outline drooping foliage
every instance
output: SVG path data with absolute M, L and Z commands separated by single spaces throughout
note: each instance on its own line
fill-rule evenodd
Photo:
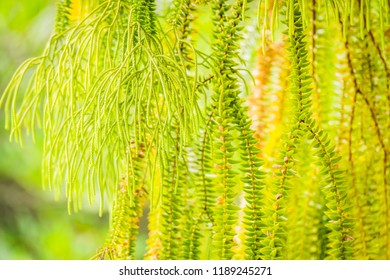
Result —
M 22 142 L 24 128 L 33 135 L 37 125 L 42 127 L 45 134 L 43 169 L 44 185 L 57 190 L 65 189 L 70 211 L 80 209 L 85 194 L 91 203 L 99 196 L 102 210 L 107 199 L 111 208 L 110 230 L 106 241 L 94 259 L 134 259 L 142 214 L 148 214 L 148 236 L 144 259 L 390 259 L 389 205 L 390 75 L 390 5 L 388 1 L 335 0 L 192 1 L 58 0 L 55 33 L 41 56 L 27 60 L 16 72 L 0 101 L 5 108 L 12 139 Z M 211 28 L 202 34 L 205 18 Z

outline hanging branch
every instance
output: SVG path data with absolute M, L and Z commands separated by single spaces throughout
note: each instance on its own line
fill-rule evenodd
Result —
M 191 116 L 194 112 L 198 112 L 194 88 L 187 77 L 185 67 L 175 61 L 175 49 L 167 47 L 169 43 L 165 37 L 160 38 L 156 37 L 158 27 L 154 22 L 153 1 L 103 1 L 84 19 L 77 26 L 72 26 L 62 33 L 55 33 L 49 45 L 41 57 L 28 60 L 19 69 L 14 76 L 0 102 L 6 104 L 7 126 L 11 131 L 11 136 L 21 142 L 21 130 L 23 126 L 34 131 L 36 122 L 42 121 L 45 134 L 43 179 L 46 185 L 60 190 L 60 186 L 65 185 L 69 202 L 76 211 L 80 206 L 82 194 L 87 190 L 91 203 L 98 188 L 102 205 L 106 194 L 113 194 L 122 174 L 126 174 L 126 151 L 132 140 L 150 144 L 145 150 L 148 154 L 152 147 L 162 147 L 154 150 L 154 158 L 158 159 L 163 167 L 164 158 L 170 146 L 166 130 L 177 118 L 183 144 L 192 137 L 193 131 L 197 126 L 198 117 Z M 26 72 L 34 71 L 28 88 L 20 105 L 15 103 Z M 142 118 L 146 119 L 140 126 L 136 126 Z M 38 111 L 43 106 L 43 115 Z

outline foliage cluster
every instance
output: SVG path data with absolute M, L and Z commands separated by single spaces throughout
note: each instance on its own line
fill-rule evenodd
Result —
M 106 243 L 94 258 L 133 259 L 140 218 L 147 211 L 149 232 L 146 259 L 390 259 L 389 206 L 390 70 L 387 58 L 390 54 L 390 2 L 383 0 L 309 0 L 264 1 L 220 0 L 206 1 L 174 0 L 167 7 L 158 2 L 166 16 L 159 18 L 154 0 L 64 0 L 59 2 L 54 34 L 42 56 L 26 60 L 15 74 L 0 101 L 5 107 L 10 137 L 22 142 L 23 127 L 33 135 L 37 124 L 43 127 L 45 135 L 43 169 L 44 184 L 59 191 L 64 187 L 69 203 L 69 211 L 80 209 L 83 195 L 87 194 L 91 204 L 99 195 L 101 206 L 107 198 L 112 204 L 111 229 Z M 243 60 L 250 48 L 244 45 L 249 36 L 250 19 L 259 22 L 261 33 L 254 44 L 258 50 L 256 70 Z M 210 15 L 213 27 L 210 38 L 203 41 L 198 27 L 204 14 Z M 21 97 L 20 86 L 28 80 L 28 89 Z M 258 6 L 258 15 L 248 13 Z M 251 72 L 256 82 L 251 84 Z

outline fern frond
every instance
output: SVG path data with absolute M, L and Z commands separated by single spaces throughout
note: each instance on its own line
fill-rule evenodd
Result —
M 187 168 L 187 159 L 185 155 L 186 153 L 179 150 L 180 141 L 178 127 L 172 131 L 175 145 L 172 148 L 171 157 L 168 162 L 169 166 L 162 175 L 163 180 L 162 209 L 162 221 L 161 240 L 163 248 L 161 255 L 161 259 L 183 259 L 185 252 L 185 238 L 186 233 L 190 229 L 186 229 L 185 226 L 189 217 L 186 213 L 187 212 L 188 194 L 190 187 Z
M 352 244 L 353 238 L 351 235 L 353 227 L 353 222 L 349 213 L 351 210 L 347 200 L 347 188 L 345 185 L 345 176 L 343 171 L 337 169 L 337 165 L 341 158 L 335 154 L 335 147 L 330 144 L 327 134 L 317 128 L 315 122 L 306 123 L 310 134 L 309 138 L 315 142 L 314 147 L 317 151 L 317 155 L 322 166 L 320 173 L 323 177 L 324 187 L 322 188 L 324 192 L 327 201 L 326 205 L 328 209 L 325 213 L 330 219 L 327 225 L 331 231 L 328 237 L 330 241 L 328 255 L 328 259 L 350 259 L 353 255 L 353 249 Z
M 303 29 L 301 16 L 298 3 L 294 3 L 293 27 L 294 32 L 290 37 L 290 47 L 289 47 L 292 70 L 290 81 L 290 91 L 294 100 L 295 112 L 293 118 L 293 124 L 283 144 L 281 151 L 282 159 L 277 162 L 273 166 L 276 170 L 271 188 L 266 196 L 267 200 L 263 211 L 265 219 L 264 230 L 266 237 L 262 242 L 263 248 L 261 251 L 264 259 L 282 259 L 287 257 L 283 254 L 286 238 L 285 224 L 286 218 L 286 200 L 289 194 L 290 184 L 289 180 L 296 174 L 293 168 L 295 162 L 294 157 L 296 150 L 296 145 L 300 142 L 304 132 L 302 125 L 310 116 L 310 91 L 308 77 L 308 71 L 309 63 L 307 59 L 308 54 L 305 48 Z M 287 10 L 292 8 L 288 5 Z M 290 21 L 291 13 L 288 17 Z M 291 27 L 291 22 L 287 24 Z
M 70 22 L 71 9 L 72 1 L 70 0 L 62 0 L 57 2 L 57 11 L 55 23 L 55 30 L 57 33 L 61 33 L 67 30 L 70 26 Z
M 255 147 L 257 141 L 253 136 L 253 132 L 251 129 L 251 122 L 249 121 L 247 112 L 242 105 L 238 102 L 236 115 L 237 119 L 237 126 L 241 131 L 241 135 L 239 136 L 240 144 L 240 150 L 241 164 L 240 168 L 241 174 L 240 178 L 244 185 L 243 190 L 245 194 L 245 200 L 247 203 L 244 213 L 243 223 L 245 224 L 244 239 L 245 237 L 244 243 L 247 248 L 246 250 L 245 259 L 260 259 L 261 242 L 263 235 L 261 230 L 262 226 L 262 219 L 261 212 L 264 187 L 263 179 L 265 174 L 261 169 L 262 162 L 258 157 L 259 149 Z
M 135 259 L 135 249 L 139 226 L 139 219 L 142 215 L 142 211 L 145 200 L 147 194 L 145 189 L 141 186 L 138 187 L 133 195 L 132 201 L 131 199 L 124 181 L 118 192 L 113 204 L 112 219 L 108 238 L 103 248 L 99 250 L 99 254 L 92 259 L 100 259 L 104 258 L 106 253 L 109 259 L 114 260 L 118 260 Z
M 301 141 L 297 147 L 297 152 L 295 156 L 297 163 L 295 169 L 299 176 L 293 176 L 291 184 L 295 187 L 291 189 L 290 200 L 287 204 L 289 211 L 286 226 L 287 237 L 286 244 L 287 255 L 289 259 L 298 259 L 303 260 L 320 259 L 323 252 L 323 247 L 327 240 L 325 235 L 321 236 L 325 226 L 322 225 L 324 208 L 323 200 L 318 181 L 319 177 L 319 170 L 315 163 L 315 159 L 309 143 L 307 141 Z
M 214 74 L 214 92 L 212 96 L 212 103 L 211 107 L 213 114 L 214 127 L 212 136 L 215 147 L 215 151 L 214 155 L 215 161 L 214 165 L 215 169 L 216 177 L 214 181 L 216 192 L 221 194 L 217 198 L 217 204 L 213 210 L 214 218 L 214 229 L 215 233 L 213 237 L 215 256 L 220 259 L 230 259 L 234 256 L 232 250 L 234 243 L 233 238 L 235 234 L 233 225 L 237 223 L 239 206 L 235 205 L 234 200 L 238 193 L 236 180 L 237 173 L 233 170 L 235 153 L 234 143 L 236 136 L 234 131 L 240 130 L 239 135 L 246 129 L 250 129 L 248 125 L 239 122 L 243 119 L 244 123 L 247 116 L 240 114 L 239 121 L 235 121 L 237 110 L 242 104 L 237 103 L 239 91 L 238 86 L 237 61 L 237 48 L 236 44 L 241 37 L 239 32 L 241 29 L 240 24 L 245 6 L 243 1 L 235 1 L 231 8 L 231 15 L 228 14 L 230 8 L 225 1 L 213 1 L 214 21 L 217 27 L 214 33 L 215 38 L 214 49 L 217 58 L 215 66 L 217 70 Z M 242 127 L 236 128 L 238 122 Z M 253 160 L 252 155 L 249 160 Z
M 70 204 L 76 210 L 80 207 L 82 195 L 87 189 L 91 203 L 94 199 L 97 187 L 102 204 L 104 195 L 116 193 L 113 188 L 129 163 L 127 151 L 131 141 L 149 143 L 145 150 L 148 154 L 152 147 L 169 147 L 169 141 L 165 131 L 175 120 L 174 115 L 179 116 L 178 123 L 183 143 L 190 139 L 199 117 L 190 112 L 198 112 L 196 97 L 192 83 L 186 74 L 186 67 L 176 61 L 176 52 L 165 36 L 160 38 L 154 35 L 157 28 L 153 22 L 153 1 L 137 1 L 134 5 L 128 1 L 103 1 L 91 13 L 76 26 L 68 28 L 65 32 L 55 34 L 41 58 L 31 60 L 22 65 L 14 76 L 1 100 L 0 104 L 6 102 L 9 128 L 12 136 L 21 142 L 21 127 L 35 129 L 35 123 L 42 121 L 45 134 L 44 153 L 44 184 L 59 191 L 63 184 Z M 30 68 L 33 72 L 30 84 L 20 105 L 15 102 L 19 97 L 19 89 L 26 73 Z M 154 158 L 163 161 L 165 156 L 169 151 L 162 148 Z M 145 124 L 141 126 L 136 125 L 141 119 L 145 119 Z M 43 117 L 38 111 L 43 108 Z M 109 178 L 116 178 L 112 184 Z M 123 28 L 125 22 L 127 27 Z

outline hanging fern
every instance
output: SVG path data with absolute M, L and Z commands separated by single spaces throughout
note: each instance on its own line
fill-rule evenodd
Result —
M 149 214 L 145 259 L 390 259 L 389 163 L 390 135 L 390 67 L 389 60 L 390 1 L 346 0 L 230 1 L 224 0 L 202 1 L 178 0 L 170 1 L 132 0 L 72 1 L 60 0 L 58 4 L 54 33 L 42 55 L 28 60 L 19 67 L 0 100 L 5 109 L 6 123 L 11 138 L 22 144 L 25 130 L 35 138 L 36 125 L 44 131 L 43 184 L 59 193 L 64 189 L 70 212 L 79 210 L 86 195 L 91 204 L 99 197 L 101 214 L 105 209 L 104 200 L 112 204 L 109 236 L 93 259 L 135 259 L 140 219 L 144 212 Z M 258 16 L 252 20 L 246 12 L 257 8 Z M 242 45 L 243 40 L 257 44 Z
M 95 194 L 94 186 L 98 185 L 101 197 L 112 190 L 107 182 L 108 178 L 120 178 L 121 174 L 125 174 L 124 169 L 116 167 L 123 165 L 124 152 L 132 139 L 162 147 L 168 147 L 167 138 L 156 139 L 166 125 L 172 122 L 175 114 L 180 116 L 179 123 L 183 140 L 197 119 L 189 116 L 197 105 L 184 69 L 170 58 L 174 56 L 172 49 L 164 50 L 163 45 L 153 35 L 153 16 L 148 20 L 144 14 L 125 19 L 132 9 L 145 11 L 140 7 L 131 5 L 125 1 L 105 1 L 80 24 L 54 36 L 49 46 L 42 57 L 32 59 L 23 64 L 15 75 L 2 99 L 10 110 L 5 113 L 13 117 L 8 122 L 8 127 L 12 126 L 12 136 L 21 141 L 21 127 L 25 126 L 34 131 L 35 121 L 41 119 L 38 108 L 44 105 L 43 126 L 47 137 L 44 145 L 45 153 L 44 179 L 48 186 L 59 186 L 64 182 L 66 186 L 68 198 L 76 210 L 80 207 L 80 196 L 84 191 L 84 185 L 89 190 L 90 202 Z M 31 68 L 35 68 L 34 76 L 21 105 L 15 104 L 24 75 Z M 135 124 L 145 118 L 148 127 L 139 127 Z M 128 29 L 123 30 L 122 20 L 129 23 Z M 152 24 L 149 28 L 143 30 L 144 22 Z M 105 165 L 106 173 L 97 172 Z M 157 157 L 163 158 L 166 151 L 158 154 Z M 156 109 L 152 104 L 161 104 L 161 108 Z M 154 87 L 146 87 L 150 82 Z M 63 101 L 69 106 L 61 106 Z M 143 2 L 136 1 L 141 7 Z M 56 172 L 52 172 L 53 167 L 56 167 Z M 162 100 L 159 92 L 163 94 Z M 111 21 L 108 26 L 106 21 Z M 177 75 L 172 74 L 177 70 Z
M 235 147 L 233 145 L 234 136 L 233 111 L 231 107 L 232 100 L 236 99 L 235 92 L 234 75 L 231 68 L 235 65 L 231 62 L 234 45 L 229 44 L 226 40 L 230 37 L 236 36 L 233 29 L 237 23 L 233 21 L 229 23 L 227 14 L 229 7 L 225 1 L 213 1 L 213 11 L 215 15 L 214 20 L 216 24 L 214 49 L 218 59 L 215 64 L 217 68 L 215 75 L 212 99 L 212 136 L 214 149 L 213 153 L 214 163 L 214 170 L 216 177 L 213 181 L 215 191 L 218 195 L 215 206 L 213 207 L 214 221 L 213 236 L 214 256 L 219 259 L 230 259 L 233 255 L 232 249 L 233 245 L 234 230 L 233 226 L 237 219 L 237 207 L 234 203 L 234 199 L 237 194 L 236 181 L 235 182 L 236 173 L 233 169 L 233 160 Z

